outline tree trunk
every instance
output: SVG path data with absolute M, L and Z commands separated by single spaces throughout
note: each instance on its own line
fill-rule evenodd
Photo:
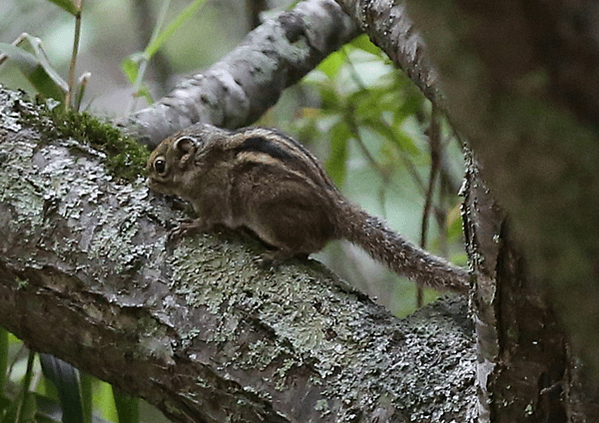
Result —
M 599 255 L 599 237 L 595 236 L 599 227 L 599 178 L 596 171 L 599 155 L 596 129 L 599 106 L 599 44 L 595 40 L 595 4 L 590 2 L 567 3 L 513 0 L 509 2 L 413 2 L 416 21 L 427 31 L 430 53 L 438 67 L 452 121 L 469 142 L 482 165 L 483 176 L 510 218 L 510 229 L 525 255 L 533 290 L 546 291 L 567 329 L 576 352 L 599 374 L 599 314 L 597 308 L 599 293 L 597 262 Z

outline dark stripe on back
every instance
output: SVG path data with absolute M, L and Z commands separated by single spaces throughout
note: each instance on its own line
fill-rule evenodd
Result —
M 264 137 L 257 136 L 246 139 L 240 146 L 235 148 L 236 152 L 246 151 L 250 151 L 261 152 L 266 154 L 274 158 L 282 160 L 297 160 L 297 158 L 293 155 L 281 148 Z
M 281 139 L 278 141 L 271 141 L 267 137 L 260 135 L 251 136 L 243 141 L 243 143 L 233 149 L 236 152 L 251 151 L 264 153 L 275 159 L 285 162 L 292 168 L 301 169 L 309 178 L 316 178 L 328 185 L 330 189 L 337 190 L 334 186 L 318 160 L 307 148 L 294 139 L 281 132 L 271 129 L 262 129 Z M 247 133 L 253 130 L 260 131 L 262 128 L 248 128 L 235 132 L 239 134 Z M 278 145 L 279 141 L 282 146 Z
M 307 150 L 305 146 L 296 140 L 277 130 L 273 129 L 272 131 L 277 135 L 282 138 L 288 141 L 296 147 L 312 161 L 316 160 L 315 159 L 312 153 L 308 150 Z
M 272 131 L 289 142 L 299 149 L 313 164 L 313 168 L 321 177 L 324 182 L 336 191 L 337 189 L 332 182 L 329 177 L 324 170 L 323 166 L 317 158 L 302 144 L 296 140 L 277 130 Z

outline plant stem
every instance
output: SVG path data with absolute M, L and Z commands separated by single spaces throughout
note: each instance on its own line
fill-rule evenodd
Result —
M 70 111 L 71 105 L 71 100 L 74 89 L 75 70 L 80 38 L 81 26 L 81 19 L 83 0 L 81 0 L 76 6 L 78 11 L 75 17 L 75 23 L 74 40 L 71 60 L 70 65 L 68 83 L 68 89 L 65 100 L 65 109 Z
M 4 396 L 4 389 L 5 385 L 6 377 L 8 373 L 8 331 L 0 327 L 0 396 Z
M 22 383 L 21 402 L 16 422 L 20 423 L 24 421 L 24 416 L 28 399 L 31 382 L 33 374 L 33 365 L 35 356 L 35 352 L 30 350 L 29 352 L 26 370 Z
M 431 120 L 429 128 L 429 140 L 431 159 L 431 163 L 428 187 L 426 191 L 425 200 L 422 215 L 421 234 L 420 247 L 426 249 L 427 236 L 433 195 L 437 177 L 440 169 L 441 147 L 440 136 L 440 125 L 437 116 L 437 111 L 434 103 L 431 115 Z M 420 308 L 423 304 L 423 291 L 422 287 L 418 286 L 417 291 L 417 307 Z

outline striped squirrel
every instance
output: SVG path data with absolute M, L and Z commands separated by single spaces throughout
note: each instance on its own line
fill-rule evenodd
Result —
M 176 133 L 163 141 L 152 153 L 146 165 L 150 176 L 149 186 L 153 190 L 164 195 L 175 195 L 191 203 L 198 217 L 195 221 L 182 225 L 177 231 L 181 236 L 195 231 L 209 231 L 219 224 L 234 229 L 246 227 L 272 248 L 258 260 L 265 263 L 308 254 L 321 250 L 331 239 L 345 239 L 362 247 L 375 259 L 385 264 L 399 275 L 404 275 L 422 285 L 439 290 L 466 292 L 469 285 L 467 271 L 421 249 L 390 228 L 380 219 L 371 215 L 342 196 L 326 173 L 318 159 L 299 143 L 275 130 L 262 128 L 246 128 L 235 131 L 229 131 L 205 124 L 197 124 Z

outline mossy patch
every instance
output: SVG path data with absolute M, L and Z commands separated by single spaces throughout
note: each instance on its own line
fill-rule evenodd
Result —
M 38 130 L 45 140 L 49 141 L 55 139 L 61 138 L 65 139 L 70 138 L 75 140 L 82 144 L 87 145 L 106 154 L 105 165 L 108 173 L 117 178 L 127 181 L 132 181 L 146 172 L 145 167 L 149 152 L 146 147 L 142 145 L 132 138 L 124 134 L 110 123 L 101 120 L 85 112 L 79 113 L 71 110 L 67 111 L 60 105 L 53 107 L 44 102 L 38 100 L 35 106 L 23 114 L 23 123 L 29 125 Z

